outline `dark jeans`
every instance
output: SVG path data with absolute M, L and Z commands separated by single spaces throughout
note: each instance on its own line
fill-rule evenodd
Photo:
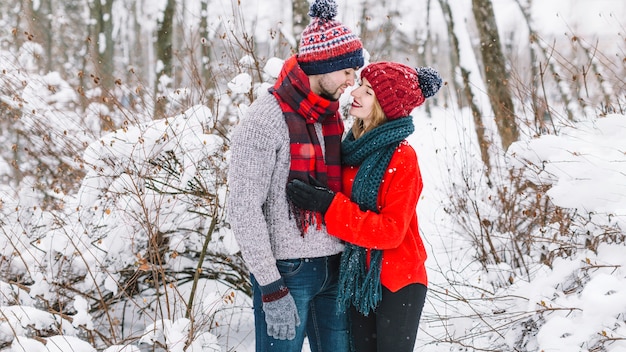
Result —
M 340 254 L 328 257 L 285 260 L 277 260 L 277 266 L 284 281 L 295 301 L 301 322 L 300 326 L 296 327 L 296 337 L 292 340 L 279 340 L 267 335 L 267 327 L 262 306 L 260 290 L 256 281 L 252 275 L 253 293 L 253 301 L 255 320 L 256 352 L 272 351 L 279 352 L 301 352 L 305 336 L 308 337 L 311 352 L 347 352 L 349 348 L 347 313 L 338 311 L 337 298 L 337 287 L 339 270 Z
M 359 313 L 353 306 L 350 310 L 350 324 L 353 347 L 355 352 L 413 352 L 419 323 L 425 300 L 427 287 L 421 284 L 411 284 L 394 293 L 383 287 L 382 299 L 375 311 L 366 316 Z

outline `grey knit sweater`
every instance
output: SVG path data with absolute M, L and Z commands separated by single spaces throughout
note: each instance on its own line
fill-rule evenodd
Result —
M 288 128 L 278 102 L 273 95 L 268 94 L 259 98 L 253 103 L 232 135 L 230 150 L 230 163 L 228 175 L 229 192 L 227 202 L 228 219 L 248 268 L 260 285 L 266 285 L 280 279 L 275 260 L 280 259 L 312 258 L 337 254 L 343 250 L 343 244 L 337 239 L 327 234 L 325 225 L 318 231 L 316 225 L 310 226 L 306 234 L 302 237 L 293 217 L 290 218 L 286 192 L 286 185 L 290 167 L 290 141 Z M 317 123 L 316 130 L 321 137 L 321 124 Z M 323 138 L 319 138 L 323 148 Z

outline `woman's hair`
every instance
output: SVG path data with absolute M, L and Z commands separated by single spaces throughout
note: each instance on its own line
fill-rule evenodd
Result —
M 376 98 L 374 102 L 373 108 L 371 112 L 371 123 L 365 128 L 364 124 L 362 119 L 356 118 L 353 125 L 351 129 L 353 135 L 355 139 L 359 138 L 367 132 L 387 122 L 387 119 L 380 104 Z

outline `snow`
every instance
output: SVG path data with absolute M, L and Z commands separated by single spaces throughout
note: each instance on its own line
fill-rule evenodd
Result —
M 94 348 L 88 343 L 78 338 L 70 336 L 52 336 L 47 339 L 46 345 L 36 340 L 24 337 L 17 337 L 11 346 L 11 352 L 71 352 L 75 351 L 88 352 L 96 352 L 96 349 Z
M 589 212 L 597 212 L 608 213 L 615 211 L 622 214 L 626 211 L 626 184 L 623 179 L 626 174 L 626 164 L 622 161 L 626 150 L 626 126 L 622 115 L 612 115 L 595 121 L 580 122 L 574 126 L 562 129 L 560 137 L 552 136 L 547 136 L 531 141 L 526 150 L 516 151 L 520 144 L 510 149 L 510 153 L 517 154 L 517 159 L 524 159 L 536 165 L 543 164 L 544 170 L 537 176 L 550 175 L 545 178 L 555 178 L 559 181 L 552 187 L 548 193 L 560 207 L 583 209 Z
M 202 105 L 190 106 L 184 113 L 165 119 L 132 124 L 95 139 L 95 123 L 53 112 L 49 107 L 70 108 L 77 95 L 57 73 L 52 72 L 30 82 L 22 93 L 28 109 L 41 110 L 41 116 L 69 132 L 87 130 L 76 143 L 87 143 L 81 162 L 67 159 L 76 168 L 87 166 L 89 171 L 76 194 L 57 194 L 67 205 L 66 212 L 52 213 L 36 208 L 40 196 L 30 191 L 35 185 L 23 186 L 16 195 L 4 184 L 0 189 L 0 212 L 3 216 L 0 258 L 12 258 L 11 269 L 19 273 L 34 268 L 30 290 L 0 280 L 0 341 L 16 352 L 96 351 L 82 336 L 82 329 L 93 329 L 95 318 L 84 296 L 71 294 L 64 303 L 74 308 L 70 321 L 38 308 L 39 300 L 56 299 L 54 286 L 66 277 L 85 277 L 79 286 L 86 291 L 115 295 L 121 294 L 118 271 L 131 265 L 144 265 L 146 250 L 139 245 L 151 231 L 174 232 L 167 245 L 170 254 L 201 248 L 203 237 L 191 229 L 207 230 L 214 217 L 195 215 L 187 210 L 197 199 L 166 194 L 198 182 L 215 196 L 215 202 L 223 207 L 225 188 L 216 181 L 225 165 L 224 140 L 208 132 L 215 127 L 213 111 Z M 475 262 L 475 250 L 446 210 L 450 188 L 469 174 L 472 185 L 481 183 L 470 112 L 436 106 L 428 117 L 422 107 L 413 112 L 417 131 L 408 139 L 417 151 L 425 186 L 418 208 L 421 230 L 429 252 L 428 266 L 431 284 L 415 351 L 462 351 L 454 341 L 476 334 L 472 343 L 488 349 L 491 345 L 479 322 L 495 326 L 512 351 L 522 342 L 524 350 L 560 351 L 585 351 L 599 342 L 607 352 L 626 351 L 626 263 L 623 240 L 607 240 L 593 247 L 566 255 L 555 241 L 545 245 L 556 253 L 551 266 L 532 262 L 527 276 L 505 263 L 493 264 L 487 272 Z M 587 224 L 558 240 L 565 244 L 589 233 L 593 239 L 623 236 L 626 220 L 626 115 L 610 114 L 602 117 L 576 116 L 575 121 L 559 127 L 559 133 L 521 140 L 511 145 L 505 157 L 507 165 L 521 170 L 532 183 L 548 186 L 547 195 L 553 203 L 589 218 Z M 254 340 L 250 298 L 216 280 L 200 279 L 193 308 L 200 326 L 186 351 L 254 351 Z M 622 0 L 571 1 L 533 1 L 532 17 L 545 36 L 589 35 L 588 41 L 603 36 L 622 38 L 606 50 L 623 54 L 623 34 L 618 36 L 626 10 Z M 155 294 L 149 310 L 168 305 L 174 312 L 169 319 L 139 317 L 144 326 L 137 342 L 109 346 L 104 352 L 136 352 L 158 343 L 172 351 L 183 351 L 193 323 L 182 314 L 192 291 L 190 282 L 176 287 L 164 287 L 169 301 Z M 250 1 L 252 10 L 244 16 L 265 15 L 257 25 L 261 40 L 269 33 L 268 27 L 279 26 L 274 9 L 288 6 L 267 6 L 260 1 Z M 514 25 L 520 22 L 514 1 L 493 1 L 502 30 L 524 32 Z M 266 94 L 268 82 L 253 87 L 251 75 L 242 72 L 226 84 L 233 95 Z M 227 227 L 221 227 L 214 232 L 208 247 L 216 252 L 233 255 L 239 247 Z M 45 55 L 41 47 L 27 41 L 17 55 L 26 72 L 37 71 L 35 56 Z M 174 178 L 151 166 L 150 161 L 168 151 L 178 157 L 178 176 Z M 362 6 L 347 0 L 338 1 L 341 19 L 354 28 Z M 407 16 L 419 17 L 422 5 L 408 0 L 391 1 L 390 8 L 405 9 Z M 465 56 L 461 61 L 473 70 L 472 83 L 484 92 L 475 57 Z M 283 59 L 270 58 L 263 69 L 268 81 L 278 75 Z M 182 256 L 168 256 L 168 266 L 173 269 L 188 267 L 196 262 Z M 146 174 L 167 182 L 158 192 L 139 181 Z M 469 16 L 468 0 L 451 2 L 458 16 Z M 458 29 L 462 51 L 472 52 L 469 32 Z M 60 328 L 62 334 L 35 339 L 31 330 L 52 330 Z M 158 16 L 162 1 L 143 12 L 149 19 Z M 420 21 L 402 21 L 402 30 L 411 33 Z M 103 105 L 93 104 L 91 117 L 106 112 Z M 114 319 L 124 319 L 122 306 L 112 308 Z M 534 329 L 536 337 L 520 342 L 520 336 Z M 59 215 L 67 215 L 65 224 L 58 225 L 54 220 Z M 2 95 L 2 101 L 16 108 L 18 103 Z M 479 186 L 466 196 L 481 198 Z M 214 168 L 204 165 L 206 160 L 220 160 Z M 59 87 L 54 93 L 46 93 L 46 84 Z M 189 92 L 181 88 L 176 99 L 186 98 Z M 237 108 L 240 117 L 248 107 L 242 103 Z M 486 109 L 487 98 L 482 96 L 477 101 Z M 443 32 L 444 25 L 435 21 L 432 25 Z M 143 228 L 137 223 L 148 223 L 154 228 Z M 250 57 L 243 57 L 239 63 L 250 63 Z M 345 94 L 341 100 L 343 106 L 350 100 Z M 0 161 L 0 170 L 11 166 Z M 622 233 L 612 234 L 611 229 L 621 229 Z M 8 253 L 21 253 L 17 259 Z

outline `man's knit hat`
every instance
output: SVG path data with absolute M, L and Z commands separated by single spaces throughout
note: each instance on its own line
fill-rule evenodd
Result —
M 363 52 L 363 46 L 359 38 L 347 27 L 334 19 L 337 14 L 337 5 L 334 0 L 315 0 L 310 9 L 309 14 L 312 18 L 311 23 L 306 27 L 301 36 L 297 61 L 304 72 L 308 75 L 324 74 L 345 69 L 362 67 L 364 63 Z
M 370 64 L 364 68 L 361 73 L 361 77 L 368 80 L 388 120 L 392 120 L 409 115 L 413 109 L 423 104 L 426 98 L 433 96 L 440 88 L 442 84 L 442 80 L 437 71 L 429 67 L 425 67 L 413 68 L 403 64 L 391 62 L 379 62 Z

